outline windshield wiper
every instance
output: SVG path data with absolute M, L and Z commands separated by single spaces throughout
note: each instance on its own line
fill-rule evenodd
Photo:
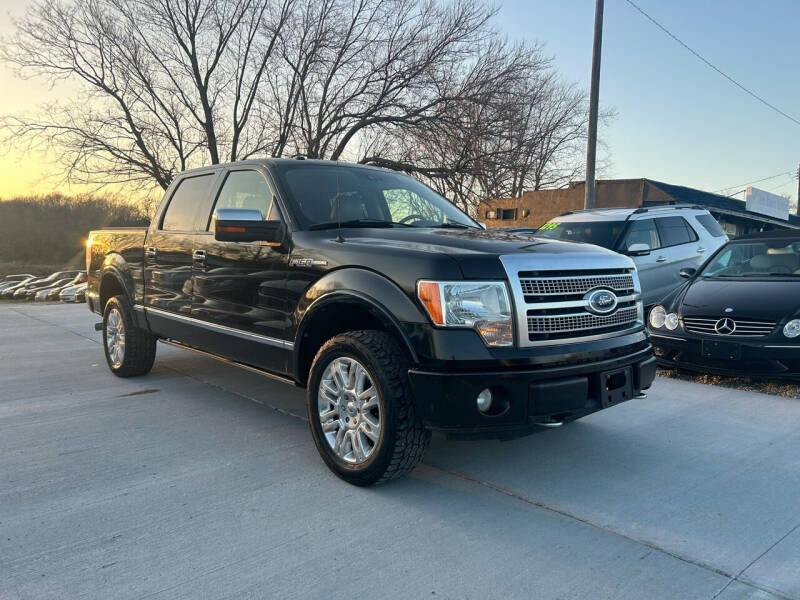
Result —
M 475 229 L 475 227 L 461 223 L 455 222 L 444 222 L 434 227 L 441 228 L 449 228 L 470 229 Z
M 339 222 L 335 221 L 313 224 L 308 227 L 308 230 L 334 229 L 339 227 L 346 228 L 371 227 L 382 228 L 392 227 L 398 225 L 406 227 L 410 226 L 408 224 L 377 219 L 354 219 Z

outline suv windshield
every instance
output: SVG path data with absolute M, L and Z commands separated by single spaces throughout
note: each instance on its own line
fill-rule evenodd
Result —
M 800 277 L 800 242 L 793 242 L 785 240 L 773 240 L 775 241 L 743 242 L 730 243 L 726 246 L 703 268 L 700 275 L 705 278 L 728 277 L 769 277 L 773 276 L 794 277 Z
M 315 229 L 336 228 L 340 223 L 344 227 L 458 227 L 479 228 L 478 224 L 444 198 L 411 177 L 397 173 L 369 168 L 339 165 L 323 165 L 298 161 L 296 165 L 278 165 L 276 171 L 281 185 L 293 206 L 302 229 Z
M 611 249 L 615 247 L 618 239 L 625 226 L 625 221 L 598 221 L 578 222 L 572 221 L 564 222 L 552 221 L 543 225 L 536 234 L 536 236 L 576 242 L 585 242 Z

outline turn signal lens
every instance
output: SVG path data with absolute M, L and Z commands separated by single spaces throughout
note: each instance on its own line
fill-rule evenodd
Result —
M 425 281 L 420 281 L 418 285 L 418 297 L 427 311 L 433 322 L 438 325 L 443 325 L 444 322 L 439 284 L 435 282 Z
M 800 334 L 800 318 L 791 320 L 784 326 L 783 331 L 784 335 L 789 338 L 797 338 Z
M 654 328 L 660 328 L 665 325 L 666 317 L 666 312 L 663 306 L 660 305 L 653 308 L 650 313 L 649 317 L 649 321 L 650 325 Z

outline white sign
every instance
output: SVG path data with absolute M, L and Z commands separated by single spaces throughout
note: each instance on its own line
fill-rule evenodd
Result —
M 746 210 L 788 221 L 789 213 L 789 202 L 788 198 L 756 188 L 748 187 L 746 190 Z

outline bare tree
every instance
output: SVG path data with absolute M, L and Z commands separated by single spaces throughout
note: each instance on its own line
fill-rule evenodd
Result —
M 6 118 L 9 134 L 59 148 L 66 163 L 68 180 L 101 184 L 122 182 L 158 185 L 165 189 L 176 172 L 192 166 L 219 162 L 224 157 L 235 159 L 260 137 L 253 114 L 262 78 L 295 0 L 45 0 L 35 3 L 24 18 L 16 22 L 16 35 L 4 45 L 2 58 L 17 66 L 22 77 L 40 77 L 53 81 L 68 79 L 82 83 L 82 96 L 75 102 L 50 106 L 41 115 Z
M 168 186 L 175 173 L 194 166 L 260 156 L 281 156 L 299 153 L 313 158 L 348 159 L 413 172 L 468 211 L 486 196 L 517 195 L 524 189 L 563 185 L 582 169 L 581 151 L 586 121 L 585 93 L 560 79 L 540 45 L 510 44 L 491 27 L 494 10 L 477 0 L 36 0 L 3 48 L 1 58 L 17 67 L 21 76 L 80 82 L 82 92 L 76 101 L 51 105 L 42 114 L 5 117 L 6 136 L 59 149 L 70 181 Z

